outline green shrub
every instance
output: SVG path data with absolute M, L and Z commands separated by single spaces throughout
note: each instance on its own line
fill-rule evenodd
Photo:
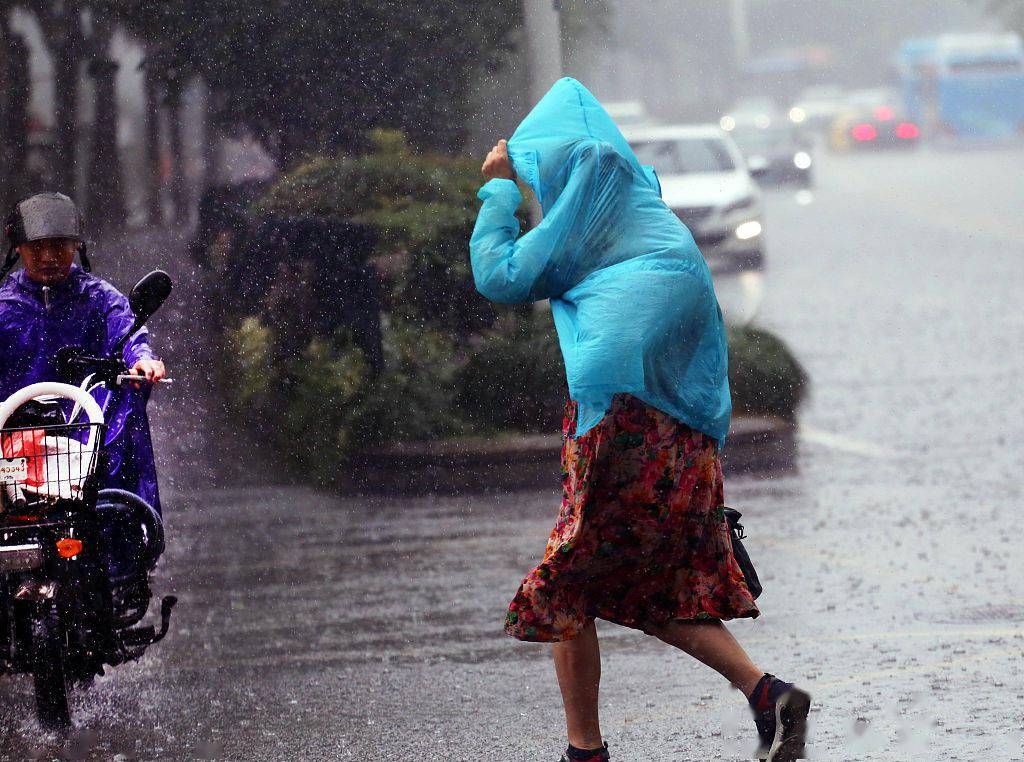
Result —
M 331 481 L 340 457 L 362 445 L 356 438 L 359 407 L 370 385 L 369 367 L 362 353 L 343 331 L 331 338 L 313 337 L 301 353 L 289 356 L 283 351 L 274 331 L 263 325 L 258 317 L 249 317 L 227 333 L 228 365 L 226 369 L 233 381 L 229 404 L 250 426 L 274 443 L 283 460 L 294 470 L 320 482 Z
M 273 358 L 275 346 L 275 336 L 257 317 L 251 316 L 244 319 L 238 327 L 229 330 L 226 337 L 227 351 L 225 355 L 230 366 L 228 370 L 232 392 L 227 398 L 236 411 L 264 411 L 271 402 L 274 390 L 279 387 L 279 373 Z
M 352 424 L 360 446 L 379 446 L 398 441 L 425 440 L 465 433 L 468 429 L 454 406 L 455 351 L 451 339 L 437 331 L 421 328 L 399 320 L 392 320 L 384 329 L 384 371 L 367 389 L 354 411 Z
M 549 314 L 533 314 L 525 318 L 510 316 L 501 326 L 485 335 L 457 374 L 457 392 L 455 403 L 460 414 L 478 431 L 505 429 L 532 432 L 545 432 L 559 429 L 564 405 L 568 395 L 563 363 L 557 339 Z
M 412 153 L 399 132 L 378 130 L 372 134 L 373 153 L 317 157 L 281 178 L 252 208 L 257 217 L 298 217 L 327 218 L 372 226 L 379 240 L 370 257 L 387 264 L 387 310 L 410 320 L 423 321 L 462 339 L 488 326 L 494 320 L 495 310 L 474 290 L 466 247 L 476 218 L 475 195 L 480 186 L 479 164 L 466 158 Z
M 473 201 L 479 182 L 476 161 L 412 154 L 397 133 L 377 132 L 374 137 L 375 151 L 369 155 L 318 157 L 282 178 L 251 210 L 260 217 L 325 218 L 372 225 L 379 234 L 376 249 L 366 257 L 381 268 L 385 294 L 382 319 L 383 363 L 372 365 L 346 329 L 312 337 L 310 326 L 320 325 L 324 306 L 305 285 L 317 279 L 317 250 L 277 261 L 270 286 L 252 303 L 224 299 L 226 304 L 244 304 L 245 313 L 227 315 L 225 340 L 231 404 L 238 413 L 277 447 L 290 467 L 303 478 L 322 483 L 332 483 L 343 460 L 352 454 L 397 442 L 500 431 L 557 432 L 567 394 L 563 363 L 549 313 L 526 307 L 492 307 L 474 291 L 466 247 L 478 207 Z M 730 328 L 729 374 L 736 414 L 770 414 L 794 420 L 807 383 L 803 369 L 782 341 L 760 328 Z
M 235 410 L 278 446 L 296 472 L 329 483 L 343 459 L 354 452 L 397 441 L 426 439 L 465 433 L 473 428 L 455 410 L 456 372 L 473 337 L 495 320 L 495 311 L 474 289 L 466 246 L 476 216 L 475 194 L 480 184 L 477 163 L 458 158 L 412 154 L 399 133 L 380 131 L 373 134 L 374 152 L 365 155 L 317 157 L 283 177 L 250 208 L 252 230 L 261 230 L 261 222 L 277 218 L 367 224 L 377 232 L 375 249 L 364 254 L 382 273 L 384 297 L 382 320 L 383 362 L 373 367 L 345 330 L 331 336 L 311 335 L 311 326 L 322 325 L 323 304 L 305 284 L 314 282 L 319 264 L 317 251 L 293 252 L 275 263 L 269 286 L 253 301 L 218 300 L 244 306 L 245 312 L 226 315 L 225 347 L 236 392 L 231 395 Z M 234 257 L 249 256 L 248 246 L 237 246 Z
M 533 432 L 557 431 L 567 393 L 563 363 L 549 315 L 539 314 L 526 319 L 508 320 L 497 329 L 488 333 L 458 372 L 455 403 L 460 414 L 478 431 L 505 429 Z M 751 327 L 729 328 L 729 374 L 735 415 L 769 414 L 794 421 L 807 386 L 806 374 L 785 343 L 769 332 Z
M 808 384 L 806 373 L 796 358 L 781 339 L 762 329 L 746 326 L 729 328 L 729 378 L 735 414 L 763 414 L 774 415 L 794 421 Z
M 472 429 L 459 414 L 454 400 L 457 365 L 451 340 L 439 332 L 420 329 L 400 321 L 392 321 L 384 335 L 385 370 L 374 377 L 363 354 L 344 331 L 329 339 L 313 337 L 302 352 L 288 357 L 273 331 L 251 316 L 227 333 L 228 371 L 232 380 L 231 408 L 263 436 L 272 441 L 286 463 L 297 474 L 323 485 L 332 482 L 340 465 L 352 454 L 399 441 L 423 440 L 469 433 Z
M 393 318 L 385 328 L 385 370 L 374 378 L 362 354 L 342 331 L 335 338 L 313 338 L 302 352 L 290 358 L 281 354 L 274 332 L 252 316 L 228 333 L 234 408 L 273 442 L 293 471 L 319 484 L 331 483 L 344 460 L 354 453 L 398 442 L 495 431 L 557 432 L 567 392 L 558 341 L 547 313 L 508 314 L 494 329 L 481 336 L 467 356 L 459 358 L 450 336 Z M 805 372 L 782 341 L 766 331 L 745 327 L 729 329 L 730 376 L 735 414 L 771 414 L 793 421 L 807 385 Z
M 340 349 L 324 339 L 313 339 L 303 353 L 286 364 L 286 382 L 282 387 L 279 402 L 282 406 L 277 417 L 273 436 L 295 471 L 307 474 L 319 483 L 329 483 L 335 476 L 340 457 L 363 445 L 354 436 L 353 421 L 357 415 L 359 402 L 367 392 L 368 372 L 360 350 L 350 345 Z

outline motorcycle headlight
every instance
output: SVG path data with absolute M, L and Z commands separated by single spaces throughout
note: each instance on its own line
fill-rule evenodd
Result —
M 722 211 L 723 215 L 727 215 L 738 211 L 747 209 L 751 207 L 755 204 L 755 198 L 751 195 L 742 198 L 724 207 Z
M 798 151 L 793 158 L 793 162 L 796 167 L 801 170 L 809 168 L 812 162 L 811 156 L 806 151 Z

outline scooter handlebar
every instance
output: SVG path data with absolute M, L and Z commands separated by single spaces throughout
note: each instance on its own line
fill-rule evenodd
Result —
M 147 383 L 155 385 L 160 384 L 173 384 L 173 378 L 164 378 L 157 382 L 152 381 L 144 376 L 127 373 L 125 374 L 119 374 L 116 379 L 117 385 L 122 385 L 126 383 Z

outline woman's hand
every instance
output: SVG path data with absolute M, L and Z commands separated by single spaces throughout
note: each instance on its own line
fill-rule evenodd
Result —
M 498 178 L 514 180 L 515 176 L 513 169 L 508 156 L 507 145 L 507 140 L 500 140 L 491 150 L 488 154 L 481 168 L 481 172 L 486 180 Z

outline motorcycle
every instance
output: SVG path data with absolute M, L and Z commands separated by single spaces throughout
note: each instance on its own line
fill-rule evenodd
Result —
M 144 277 L 130 292 L 129 303 L 137 319 L 107 357 L 90 356 L 79 348 L 65 347 L 55 358 L 60 377 L 80 383 L 40 382 L 21 388 L 0 405 L 0 672 L 33 675 L 38 720 L 44 727 L 60 730 L 70 726 L 68 690 L 77 685 L 88 687 L 104 669 L 140 658 L 149 646 L 165 638 L 176 598 L 168 595 L 161 602 L 159 627 L 139 625 L 151 603 L 150 576 L 164 547 L 162 516 L 140 496 L 121 489 L 100 488 L 104 477 L 119 467 L 111 448 L 124 436 L 131 395 L 147 380 L 132 374 L 120 358 L 124 343 L 157 311 L 171 291 L 171 279 L 159 269 Z

